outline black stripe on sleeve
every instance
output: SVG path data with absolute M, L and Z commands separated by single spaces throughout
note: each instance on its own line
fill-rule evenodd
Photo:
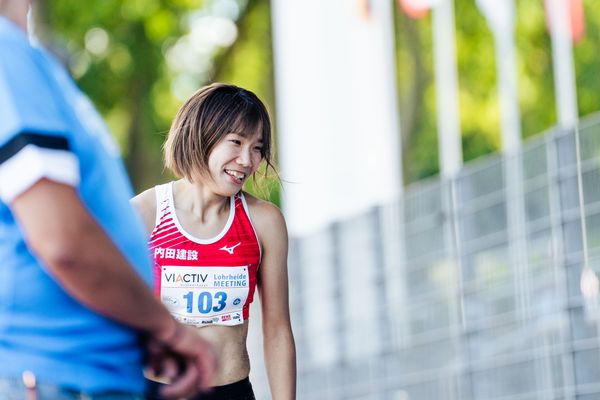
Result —
M 0 165 L 16 154 L 26 146 L 31 144 L 41 148 L 56 150 L 70 150 L 69 144 L 66 137 L 45 135 L 36 133 L 22 132 L 7 142 L 7 143 L 0 147 Z

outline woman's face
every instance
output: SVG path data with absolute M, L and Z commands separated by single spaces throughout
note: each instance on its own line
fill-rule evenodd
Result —
M 257 170 L 262 159 L 262 149 L 263 145 L 262 138 L 259 132 L 251 134 L 232 132 L 227 134 L 215 145 L 210 154 L 208 160 L 209 171 L 215 193 L 225 196 L 230 196 L 235 194 L 241 190 L 246 180 Z

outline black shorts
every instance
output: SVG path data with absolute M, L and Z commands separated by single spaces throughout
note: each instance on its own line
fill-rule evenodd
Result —
M 249 378 L 248 377 L 244 379 L 227 385 L 213 387 L 210 392 L 199 395 L 190 400 L 255 400 L 255 398 Z M 163 400 L 158 394 L 159 388 L 164 385 L 151 381 L 148 386 L 147 400 Z

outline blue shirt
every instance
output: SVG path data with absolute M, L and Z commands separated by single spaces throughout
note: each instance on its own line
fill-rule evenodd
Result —
M 150 285 L 151 272 L 142 224 L 129 203 L 132 190 L 116 148 L 102 121 L 87 98 L 81 93 L 63 68 L 46 52 L 30 45 L 25 33 L 7 19 L 0 17 L 0 377 L 19 377 L 24 370 L 32 371 L 40 381 L 88 392 L 113 391 L 142 392 L 144 388 L 141 351 L 138 333 L 99 315 L 77 302 L 58 285 L 30 251 L 10 209 L 11 200 L 43 177 L 74 186 L 86 207 L 142 278 Z

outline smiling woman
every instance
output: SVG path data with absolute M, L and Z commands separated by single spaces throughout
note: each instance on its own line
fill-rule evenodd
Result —
M 249 177 L 253 176 L 263 161 L 271 170 L 271 123 L 265 106 L 254 93 L 236 86 L 216 83 L 199 90 L 188 99 L 176 115 L 164 147 L 166 166 L 182 179 L 152 188 L 135 197 L 132 201 L 143 217 L 149 234 L 149 248 L 154 260 L 154 282 L 157 294 L 176 319 L 197 329 L 198 334 L 213 344 L 217 350 L 219 364 L 211 395 L 201 399 L 255 399 L 249 379 L 250 363 L 246 346 L 250 308 L 256 288 L 261 298 L 265 356 L 272 397 L 278 399 L 294 399 L 296 379 L 295 348 L 289 317 L 287 267 L 287 231 L 281 211 L 272 204 L 245 193 L 242 188 Z

